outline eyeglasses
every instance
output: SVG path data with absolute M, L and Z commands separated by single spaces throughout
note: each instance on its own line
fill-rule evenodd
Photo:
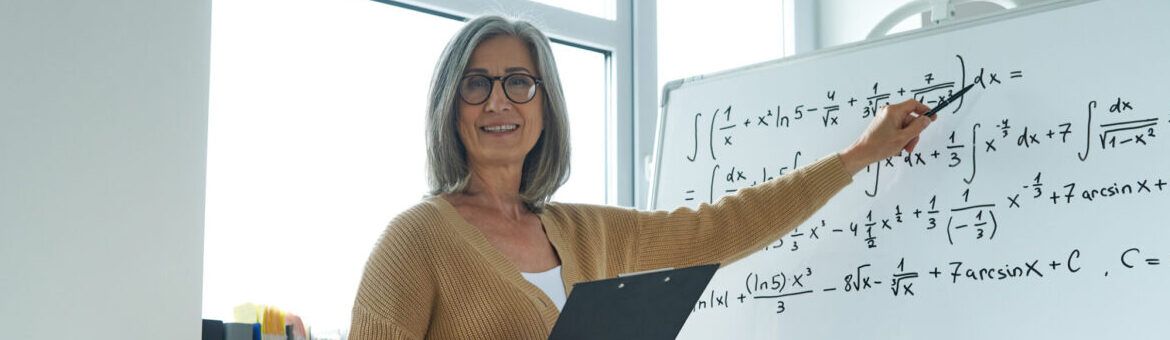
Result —
M 469 75 L 462 78 L 458 91 L 463 101 L 470 105 L 478 105 L 487 101 L 491 94 L 495 81 L 499 80 L 507 98 L 514 103 L 519 104 L 527 103 L 535 97 L 537 86 L 543 84 L 540 79 L 527 74 L 516 73 L 503 76 L 492 77 L 485 75 Z

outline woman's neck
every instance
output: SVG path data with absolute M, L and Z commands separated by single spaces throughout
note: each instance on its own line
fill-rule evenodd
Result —
M 518 218 L 529 212 L 519 192 L 520 186 L 521 169 L 514 167 L 496 167 L 492 168 L 472 167 L 472 172 L 468 188 L 464 193 L 460 194 L 466 203 L 474 204 L 478 207 L 495 211 L 511 218 Z

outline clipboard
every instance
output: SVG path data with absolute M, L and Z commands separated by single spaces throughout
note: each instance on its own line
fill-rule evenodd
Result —
M 697 301 L 713 276 L 720 264 L 709 264 L 678 269 L 670 269 L 639 273 L 608 279 L 574 284 L 573 289 L 550 335 L 549 340 L 602 339 L 675 339 Z

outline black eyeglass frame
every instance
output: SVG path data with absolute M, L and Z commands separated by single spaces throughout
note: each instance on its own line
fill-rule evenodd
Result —
M 533 87 L 536 88 L 543 86 L 542 78 L 523 73 L 513 73 L 501 76 L 490 76 L 482 74 L 477 74 L 467 75 L 461 78 L 457 90 L 458 95 L 462 101 L 470 105 L 479 105 L 488 101 L 494 91 L 495 83 L 499 81 L 505 97 L 510 101 L 516 104 L 524 104 L 533 100 L 537 96 L 536 90 L 532 91 L 532 96 L 523 101 L 518 101 L 511 97 L 505 86 L 506 82 L 513 77 L 526 77 L 533 80 Z M 475 102 L 470 101 L 463 95 L 463 84 L 470 78 L 476 77 L 485 78 L 490 81 L 491 85 L 488 91 L 488 95 L 484 97 L 483 101 Z

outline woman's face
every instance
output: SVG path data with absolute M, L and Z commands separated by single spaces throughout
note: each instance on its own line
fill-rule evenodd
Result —
M 520 105 L 512 101 L 504 94 L 503 80 L 490 82 L 490 94 L 484 103 L 472 105 L 462 98 L 458 99 L 458 122 L 460 137 L 466 148 L 469 163 L 474 166 L 495 165 L 507 165 L 522 166 L 524 158 L 534 146 L 542 132 L 543 99 L 538 85 L 531 100 Z M 539 78 L 535 65 L 525 44 L 516 37 L 500 36 L 481 42 L 473 52 L 463 76 L 476 75 L 485 75 L 489 77 L 504 77 L 514 74 L 524 74 Z M 513 99 L 523 102 L 522 96 L 513 95 Z

